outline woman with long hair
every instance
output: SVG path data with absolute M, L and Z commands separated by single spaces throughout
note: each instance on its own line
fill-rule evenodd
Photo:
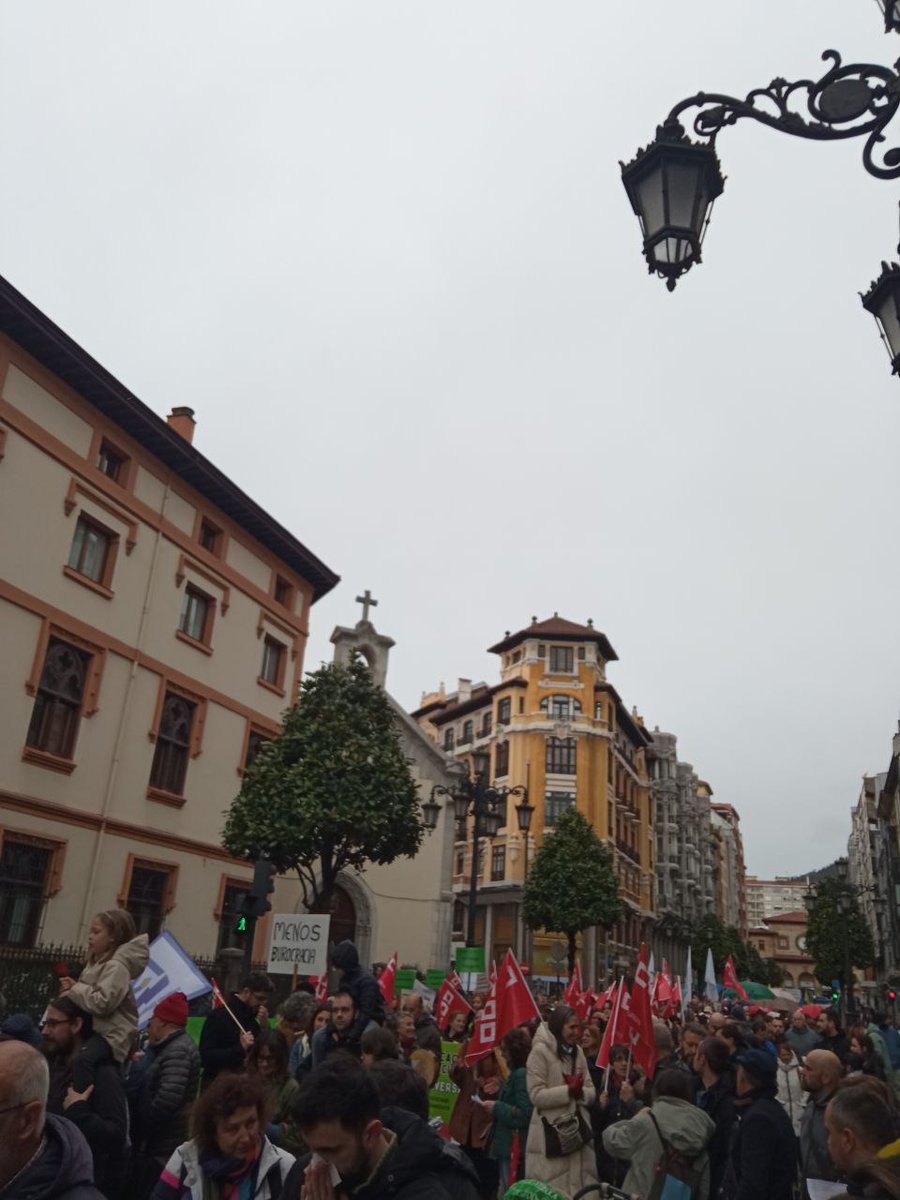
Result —
M 299 1083 L 289 1072 L 289 1047 L 283 1034 L 277 1030 L 263 1030 L 257 1038 L 247 1056 L 247 1072 L 258 1076 L 267 1092 L 267 1111 L 271 1114 L 266 1132 L 273 1144 L 284 1148 L 295 1155 L 305 1152 L 306 1146 L 292 1120 L 293 1102 L 299 1089 Z
M 259 1074 L 219 1074 L 199 1097 L 192 1112 L 193 1137 L 177 1148 L 164 1169 L 150 1200 L 270 1200 L 279 1195 L 294 1159 L 293 1155 L 273 1145 L 265 1133 L 267 1114 L 267 1089 Z
M 533 1040 L 525 1027 L 515 1027 L 501 1040 L 500 1051 L 510 1073 L 501 1085 L 496 1100 L 486 1101 L 484 1106 L 492 1117 L 492 1125 L 486 1141 L 486 1153 L 499 1163 L 499 1196 L 503 1196 L 510 1184 L 517 1181 L 510 1178 L 514 1138 L 519 1138 L 518 1179 L 524 1178 L 524 1144 L 532 1113 L 532 1107 L 527 1088 L 527 1062 Z

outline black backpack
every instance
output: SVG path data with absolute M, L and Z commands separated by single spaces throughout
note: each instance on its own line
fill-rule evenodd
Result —
M 708 1157 L 705 1150 L 698 1155 L 692 1158 L 673 1148 L 663 1137 L 656 1119 L 650 1109 L 649 1114 L 661 1143 L 663 1151 L 655 1167 L 655 1176 L 646 1200 L 697 1200 L 700 1194 L 700 1184 L 708 1163 Z

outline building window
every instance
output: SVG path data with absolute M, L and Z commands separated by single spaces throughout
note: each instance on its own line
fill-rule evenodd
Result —
M 458 876 L 462 876 L 465 869 L 465 851 L 461 849 L 456 851 L 455 855 L 454 870 L 454 874 Z
M 545 794 L 545 826 L 550 827 L 555 826 L 563 813 L 575 805 L 575 793 L 550 791 Z
M 262 664 L 260 676 L 261 680 L 277 688 L 283 688 L 283 683 L 285 656 L 285 646 L 267 634 L 264 639 Z
M 96 583 L 106 584 L 107 565 L 114 536 L 83 515 L 78 517 L 69 554 L 68 567 L 74 572 Z
M 50 638 L 26 738 L 26 746 L 65 759 L 72 759 L 78 730 L 90 655 L 62 641 Z
M 509 742 L 505 741 L 496 745 L 495 752 L 495 776 L 499 777 L 506 776 L 509 770 Z
M 537 653 L 540 660 L 546 658 L 546 646 L 543 644 L 539 644 Z
M 501 881 L 505 879 L 505 866 L 506 850 L 505 846 L 496 846 L 492 848 L 491 861 L 491 881 Z
M 492 716 L 490 712 L 485 712 L 483 719 L 481 734 L 482 737 L 489 736 L 492 730 Z
M 444 740 L 443 744 L 446 751 L 452 751 L 454 748 L 454 731 L 453 727 L 447 727 L 444 732 Z
M 497 713 L 497 725 L 506 725 L 510 723 L 511 717 L 511 698 L 507 697 L 499 701 Z
M 253 764 L 263 746 L 267 744 L 271 739 L 267 736 L 255 730 L 251 730 L 248 736 L 244 764 L 245 771 Z
M 545 769 L 548 774 L 575 774 L 577 767 L 577 740 L 573 738 L 559 738 L 551 737 L 546 740 L 546 756 Z
M 243 937 L 236 933 L 236 925 L 243 899 L 248 891 L 248 885 L 244 883 L 225 883 L 222 899 L 222 905 L 219 922 L 217 948 L 216 952 L 217 956 L 224 949 L 234 949 L 243 947 Z
M 581 713 L 582 709 L 580 702 L 569 697 L 561 695 L 556 695 L 549 698 L 544 698 L 540 705 L 541 710 L 555 720 L 566 720 Z
M 214 555 L 219 555 L 221 550 L 222 536 L 222 531 L 212 522 L 206 518 L 202 518 L 199 533 L 199 541 L 201 546 L 210 553 Z
M 214 606 L 214 601 L 202 592 L 188 584 L 184 591 L 179 622 L 179 632 L 196 641 L 209 644 Z
M 177 796 L 183 795 L 190 750 L 192 726 L 196 705 L 178 694 L 166 692 L 163 703 L 150 778 L 150 787 Z
M 469 744 L 473 741 L 474 731 L 473 720 L 466 720 L 463 724 L 461 734 L 459 740 L 459 745 Z
M 598 702 L 595 705 L 595 719 L 602 721 L 604 716 L 603 707 L 602 703 Z
M 98 453 L 97 468 L 110 479 L 117 482 L 121 482 L 125 465 L 128 461 L 128 457 L 111 445 L 107 440 L 103 439 Z
M 138 934 L 145 933 L 152 940 L 160 934 L 164 920 L 170 872 L 163 868 L 135 862 L 132 867 L 131 877 L 125 907 L 133 918 Z
M 572 647 L 568 646 L 551 646 L 549 654 L 549 671 L 552 673 L 572 673 L 574 666 L 574 652 Z
M 0 856 L 0 944 L 28 947 L 35 946 L 40 925 L 53 851 L 33 843 L 28 839 L 6 834 L 3 839 L 2 852 Z
M 577 657 L 579 661 L 584 661 L 586 657 L 586 651 L 584 646 L 579 646 L 577 649 Z
M 276 576 L 274 591 L 274 598 L 276 603 L 286 608 L 291 608 L 293 599 L 293 588 L 289 581 L 280 576 Z
M 461 901 L 455 901 L 453 907 L 452 936 L 456 939 L 464 937 L 466 928 L 466 905 Z

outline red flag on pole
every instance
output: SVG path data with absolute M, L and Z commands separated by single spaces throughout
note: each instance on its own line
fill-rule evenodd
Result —
M 398 963 L 398 952 L 395 951 L 381 973 L 378 980 L 379 987 L 386 1004 L 391 1005 L 394 999 L 395 993 L 395 980 Z
M 457 1011 L 468 1012 L 472 1011 L 470 1006 L 461 993 L 452 983 L 448 977 L 443 982 L 435 1002 L 434 1011 L 436 1022 L 443 1037 L 451 1016 Z
M 324 1005 L 327 1000 L 328 994 L 328 982 L 327 971 L 323 971 L 323 973 L 319 976 L 316 987 L 315 998 L 318 1006 Z
M 212 1004 L 213 1009 L 219 1008 L 225 1006 L 224 998 L 218 985 L 215 979 L 211 977 L 210 980 L 211 984 Z
M 738 977 L 734 965 L 732 956 L 730 954 L 726 961 L 723 972 L 723 986 L 734 990 L 742 1000 L 748 1000 L 749 998 Z
M 616 998 L 613 1010 L 606 1026 L 596 1062 L 596 1066 L 605 1067 L 610 1066 L 610 1053 L 612 1046 L 616 1044 L 615 1035 L 618 1021 L 622 994 L 626 990 L 620 985 L 616 990 Z
M 458 973 L 455 969 L 452 969 L 447 976 L 446 979 L 458 992 L 462 993 L 465 991 L 462 980 Z
M 648 1077 L 653 1077 L 657 1056 L 649 991 L 648 964 L 646 946 L 642 943 L 640 956 L 631 993 L 631 1020 L 633 1033 L 632 1048 L 633 1059 L 644 1070 Z
M 540 1015 L 538 1007 L 525 979 L 520 966 L 511 949 L 508 949 L 502 964 L 499 979 L 497 1043 L 512 1029 Z
M 565 988 L 563 996 L 563 1003 L 569 1007 L 576 1008 L 578 1000 L 583 990 L 583 985 L 580 964 L 580 960 L 576 959 L 572 973 Z
M 490 988 L 484 1007 L 477 1015 L 474 1024 L 472 1035 L 466 1047 L 464 1058 L 468 1066 L 489 1054 L 497 1042 L 497 1024 L 498 1020 L 497 999 L 498 985 L 495 965 L 492 963 Z

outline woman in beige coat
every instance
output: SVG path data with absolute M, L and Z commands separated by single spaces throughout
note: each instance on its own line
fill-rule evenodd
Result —
M 527 1064 L 527 1088 L 534 1108 L 529 1128 L 526 1151 L 526 1178 L 545 1182 L 569 1198 L 582 1188 L 598 1182 L 593 1142 L 590 1136 L 587 1143 L 566 1156 L 551 1158 L 546 1157 L 544 1119 L 550 1122 L 580 1110 L 586 1130 L 590 1132 L 590 1119 L 585 1109 L 595 1101 L 595 1093 L 584 1054 L 579 1045 L 580 1021 L 573 1009 L 560 1005 L 537 1030 Z

